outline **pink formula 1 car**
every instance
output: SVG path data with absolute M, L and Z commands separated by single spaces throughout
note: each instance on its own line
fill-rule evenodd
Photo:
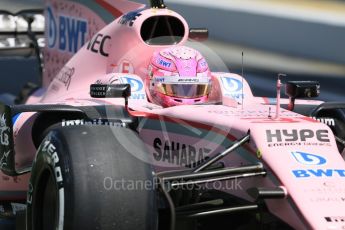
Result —
M 22 105 L 0 105 L 0 148 L 1 170 L 0 197 L 2 204 L 1 213 L 17 214 L 19 228 L 30 230 L 115 229 L 320 229 L 326 230 L 345 229 L 345 173 L 344 150 L 345 122 L 344 104 L 297 99 L 314 97 L 319 94 L 319 83 L 310 81 L 286 82 L 285 89 L 289 99 L 280 99 L 281 81 L 277 82 L 277 100 L 255 97 L 245 79 L 238 75 L 227 72 L 211 72 L 207 64 L 216 60 L 211 57 L 203 58 L 204 52 L 184 47 L 204 37 L 207 30 L 192 30 L 180 15 L 166 7 L 162 1 L 151 1 L 152 8 L 126 7 L 126 1 L 94 1 L 118 15 L 117 19 L 95 33 L 87 43 L 87 33 L 99 27 L 92 24 L 98 22 L 79 19 L 86 15 L 93 15 L 80 3 L 53 1 L 47 6 L 48 28 L 47 47 L 72 52 L 82 40 L 86 42 L 74 56 L 68 61 L 54 78 L 48 76 L 60 62 L 56 52 L 47 53 L 51 61 L 45 66 L 48 73 L 42 82 L 48 86 L 33 92 Z M 66 39 L 73 31 L 81 36 L 72 41 Z M 178 78 L 174 73 L 183 71 L 185 78 Z M 65 14 L 57 15 L 58 7 L 66 10 Z M 178 58 L 191 61 L 177 62 Z M 191 101 L 191 94 L 198 98 Z M 181 91 L 177 86 L 189 90 Z

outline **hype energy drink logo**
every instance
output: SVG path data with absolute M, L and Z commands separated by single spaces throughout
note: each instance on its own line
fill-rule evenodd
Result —
M 242 91 L 243 85 L 241 81 L 237 79 L 231 77 L 227 77 L 223 76 L 225 77 L 220 77 L 221 84 L 223 88 L 224 92 L 222 93 L 226 96 L 228 96 L 236 100 L 242 99 L 243 98 L 243 94 Z
M 48 6 L 47 11 L 47 42 L 49 48 L 56 48 L 63 52 L 75 53 L 84 45 L 88 29 L 88 25 L 86 20 L 74 17 L 61 15 L 54 15 L 54 12 L 50 6 Z

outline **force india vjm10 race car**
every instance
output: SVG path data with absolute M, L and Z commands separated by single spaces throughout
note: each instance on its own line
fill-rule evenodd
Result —
M 207 30 L 191 30 L 184 18 L 164 5 L 163 1 L 151 1 L 151 8 L 132 8 L 99 31 L 66 63 L 49 85 L 33 92 L 27 99 L 25 104 L 9 105 L 1 104 L 0 109 L 1 126 L 0 165 L 2 173 L 0 191 L 2 203 L 17 204 L 23 202 L 22 211 L 17 211 L 17 217 L 27 230 L 70 229 L 212 229 L 345 229 L 345 178 L 344 145 L 345 125 L 344 104 L 297 99 L 318 96 L 320 87 L 316 81 L 285 82 L 285 89 L 289 99 L 280 99 L 281 80 L 277 80 L 277 100 L 273 104 L 266 98 L 254 96 L 246 80 L 239 75 L 227 72 L 212 72 L 212 87 L 208 102 L 166 107 L 151 103 L 147 97 L 145 79 L 152 53 L 173 46 L 181 46 L 204 37 Z M 86 24 L 84 20 L 76 21 L 87 11 L 86 7 L 74 2 L 66 2 L 62 4 L 67 9 L 73 9 L 74 17 L 57 16 L 55 10 L 62 5 L 55 1 L 47 9 L 50 29 L 48 34 L 60 33 L 59 39 L 50 36 L 47 41 L 49 49 L 57 45 L 61 49 L 75 49 L 78 41 L 68 43 L 61 34 L 70 25 L 76 26 L 81 40 L 88 40 L 83 34 Z M 129 3 L 125 1 L 114 1 L 120 8 Z M 171 65 L 162 59 L 155 64 L 164 66 Z M 330 121 L 328 126 L 319 120 Z M 108 7 L 105 1 L 97 1 Z

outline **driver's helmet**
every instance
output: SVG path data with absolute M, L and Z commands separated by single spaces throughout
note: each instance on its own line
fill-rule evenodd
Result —
M 182 46 L 176 46 L 157 51 L 153 55 L 149 67 L 148 75 L 146 79 L 146 88 L 148 96 L 151 102 L 161 105 L 164 107 L 179 105 L 187 105 L 206 102 L 211 89 L 211 74 L 207 63 L 204 57 L 198 51 L 188 47 Z

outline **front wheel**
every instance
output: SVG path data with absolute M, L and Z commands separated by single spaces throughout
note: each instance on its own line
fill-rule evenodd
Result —
M 34 162 L 28 195 L 27 220 L 27 230 L 47 230 L 100 229 L 104 230 L 111 229 L 157 229 L 158 216 L 154 186 L 149 187 L 141 186 L 147 184 L 154 185 L 152 166 L 133 156 L 128 150 L 128 146 L 124 147 L 118 137 L 126 137 L 135 148 L 145 151 L 145 146 L 135 133 L 129 129 L 104 126 L 72 126 L 61 128 L 55 128 L 51 130 L 41 144 Z

